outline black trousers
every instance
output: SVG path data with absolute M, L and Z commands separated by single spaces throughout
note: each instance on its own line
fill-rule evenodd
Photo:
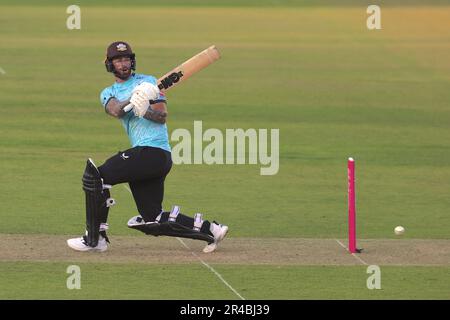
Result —
M 115 185 L 121 183 L 129 183 L 131 190 L 139 212 L 145 221 L 154 221 L 162 210 L 162 203 L 164 195 L 164 181 L 172 166 L 171 153 L 160 148 L 148 147 L 135 147 L 124 151 L 121 151 L 109 159 L 102 165 L 98 168 L 105 184 Z

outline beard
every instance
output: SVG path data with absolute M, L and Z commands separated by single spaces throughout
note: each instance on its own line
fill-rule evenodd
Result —
M 122 80 L 125 80 L 129 78 L 131 74 L 132 71 L 130 67 L 129 69 L 119 70 L 115 70 L 114 75 Z

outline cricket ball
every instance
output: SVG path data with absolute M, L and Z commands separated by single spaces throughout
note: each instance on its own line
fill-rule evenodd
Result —
M 396 235 L 400 235 L 404 234 L 405 230 L 404 227 L 400 226 L 396 226 L 398 227 L 395 227 L 394 232 Z

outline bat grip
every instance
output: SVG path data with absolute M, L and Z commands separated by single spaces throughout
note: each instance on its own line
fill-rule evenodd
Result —
M 126 106 L 125 106 L 123 110 L 126 112 L 129 112 L 133 107 L 133 106 L 131 103 L 129 104 Z
M 125 106 L 123 110 L 125 111 L 123 112 L 129 112 L 133 107 L 134 106 L 130 103 L 126 106 Z M 160 90 L 164 90 L 165 88 L 163 84 L 161 82 L 158 86 L 158 87 Z

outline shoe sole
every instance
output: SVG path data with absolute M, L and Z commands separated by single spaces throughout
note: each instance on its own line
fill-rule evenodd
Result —
M 217 241 L 206 246 L 203 250 L 204 253 L 209 253 L 214 252 L 217 248 L 218 244 L 224 239 L 227 234 L 229 229 L 226 225 L 222 234 L 217 240 Z
M 69 241 L 71 240 L 67 240 L 67 245 L 72 249 L 79 252 L 87 252 L 89 251 L 102 252 L 106 251 L 108 248 L 107 246 L 103 248 L 94 248 L 88 247 L 90 248 L 86 248 L 80 249 L 82 248 L 72 246 Z

